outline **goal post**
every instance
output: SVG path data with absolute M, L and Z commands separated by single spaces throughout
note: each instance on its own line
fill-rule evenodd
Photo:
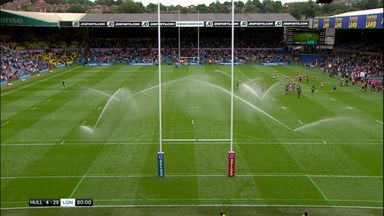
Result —
M 164 153 L 162 149 L 162 145 L 163 141 L 167 142 L 177 141 L 173 139 L 163 139 L 162 134 L 162 92 L 161 85 L 162 87 L 161 74 L 161 35 L 160 28 L 161 30 L 160 7 L 160 0 L 158 0 L 158 24 L 157 22 L 158 30 L 158 86 L 159 124 L 159 150 L 157 154 L 157 169 L 159 177 L 165 177 Z M 230 144 L 230 149 L 227 153 L 228 161 L 228 177 L 235 177 L 235 152 L 233 149 L 233 124 L 234 94 L 234 0 L 232 0 L 232 8 L 231 47 L 231 81 L 230 104 L 230 139 L 228 140 Z M 198 12 L 198 20 L 196 24 L 198 28 L 198 32 L 197 37 L 198 37 L 197 44 L 198 42 L 197 50 L 198 56 L 192 56 L 182 57 L 180 49 L 180 39 L 181 35 L 179 26 L 178 40 L 179 52 L 178 56 L 179 62 L 184 59 L 188 60 L 192 59 L 192 62 L 197 59 L 197 65 L 201 64 L 200 63 L 200 36 L 199 27 L 200 25 L 204 26 L 203 22 L 200 21 Z M 220 139 L 206 139 L 203 141 L 215 142 Z M 180 139 L 186 141 L 191 141 L 191 139 Z M 194 142 L 198 142 L 200 140 L 195 138 Z M 179 15 L 179 23 L 180 21 L 180 13 Z

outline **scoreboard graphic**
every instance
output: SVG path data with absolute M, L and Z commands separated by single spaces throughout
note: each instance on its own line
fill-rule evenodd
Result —
M 29 202 L 29 206 L 32 207 L 88 207 L 93 206 L 93 199 L 82 199 L 66 198 L 63 198 L 59 199 L 30 199 Z

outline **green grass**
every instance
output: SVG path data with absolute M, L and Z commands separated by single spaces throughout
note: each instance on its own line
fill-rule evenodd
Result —
M 235 66 L 235 77 L 240 86 L 235 88 L 234 111 L 234 149 L 236 153 L 236 178 L 226 178 L 228 142 L 163 142 L 166 178 L 157 177 L 156 154 L 159 150 L 158 87 L 157 67 L 115 65 L 107 67 L 72 66 L 31 78 L 24 82 L 16 82 L 13 87 L 1 86 L 1 214 L 8 215 L 216 215 L 222 210 L 229 215 L 298 215 L 307 210 L 312 215 L 383 215 L 383 95 L 375 92 L 363 92 L 356 86 L 339 87 L 335 92 L 331 91 L 331 83 L 338 83 L 337 78 L 331 79 L 317 69 L 307 69 L 299 65 L 271 67 L 255 65 Z M 180 67 L 163 66 L 162 84 L 163 122 L 163 139 L 228 139 L 230 130 L 230 67 L 213 65 Z M 95 207 L 90 208 L 28 208 L 28 199 L 33 198 L 94 198 Z M 272 79 L 272 73 L 292 78 L 298 73 L 309 73 L 310 83 L 302 83 L 303 95 L 299 100 L 296 93 L 286 95 L 279 81 Z M 311 95 L 310 89 L 313 84 L 317 87 L 316 93 Z M 67 87 L 61 88 L 61 80 L 66 80 Z M 322 80 L 326 83 L 324 89 L 319 88 Z

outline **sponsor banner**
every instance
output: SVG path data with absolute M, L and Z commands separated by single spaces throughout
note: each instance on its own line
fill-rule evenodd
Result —
M 47 69 L 43 69 L 45 70 L 40 70 L 39 73 L 44 73 L 50 71 Z
M 129 65 L 136 66 L 143 66 L 154 65 L 154 63 L 153 63 L 147 62 L 149 63 L 129 63 Z
M 342 17 L 319 18 L 317 18 L 313 19 L 313 28 L 325 28 L 348 29 L 374 29 L 383 28 L 383 14 L 371 14 L 369 15 L 348 16 Z
M 142 27 L 142 22 L 114 22 L 114 27 Z
M 207 21 L 206 23 L 205 21 L 205 26 L 208 27 L 230 27 L 232 26 L 232 22 L 230 21 Z M 239 26 L 240 24 L 240 22 L 239 21 L 235 21 L 234 24 L 234 26 Z
M 98 64 L 101 66 L 110 66 L 113 64 L 109 62 L 102 62 Z
M 18 26 L 45 27 L 58 27 L 58 23 L 56 22 L 52 22 L 40 20 L 32 18 L 31 18 L 17 14 L 17 12 L 0 10 L 0 26 Z
M 87 22 L 83 22 L 75 21 L 73 22 L 72 23 L 72 27 L 107 27 L 107 22 L 93 22 L 91 21 Z M 109 23 L 110 25 L 112 24 L 110 23 Z
M 308 27 L 309 25 L 309 21 L 282 21 L 282 24 L 283 25 L 279 26 L 281 21 L 276 21 L 275 24 L 276 27 L 281 27 L 281 26 L 284 27 Z
M 352 16 L 350 17 L 349 18 L 348 27 L 349 29 L 353 29 L 358 27 L 358 16 Z
M 157 22 L 144 21 L 130 22 L 122 22 L 106 21 L 102 22 L 92 21 L 73 21 L 70 26 L 67 22 L 60 22 L 60 26 L 65 27 L 107 27 L 111 28 L 136 27 L 157 27 Z M 235 27 L 309 27 L 309 21 L 286 21 L 282 20 L 270 21 L 251 21 L 243 20 L 241 21 L 235 21 L 234 24 Z M 170 22 L 161 22 L 161 26 L 170 27 L 231 27 L 233 22 L 229 21 L 178 21 L 174 22 L 168 21 Z
M 217 64 L 222 65 L 231 65 L 231 62 L 223 62 L 219 61 L 221 62 L 216 62 Z M 240 63 L 238 62 L 234 62 L 234 65 L 240 65 Z
M 248 21 L 248 27 L 273 27 L 275 26 L 275 22 L 273 21 Z
M 158 175 L 159 177 L 163 177 L 165 176 L 164 169 L 164 152 L 158 152 L 157 156 L 158 166 Z
M 121 48 L 90 48 L 91 51 L 98 52 L 104 52 L 115 51 L 119 51 L 123 49 Z
M 228 154 L 228 176 L 230 177 L 234 177 L 235 175 L 235 152 L 233 151 L 229 151 Z
M 42 49 L 32 49 L 30 50 L 17 50 L 14 52 L 19 53 L 44 53 L 44 50 Z
M 288 65 L 288 62 L 266 62 L 262 63 L 262 65 L 269 66 L 275 66 L 284 65 Z
M 0 85 L 4 85 L 8 83 L 9 82 L 5 80 L 1 80 L 0 83 Z
M 54 66 L 57 68 L 64 67 L 65 67 L 65 64 L 58 64 Z
M 376 28 L 378 23 L 377 22 L 378 15 L 366 15 L 366 22 L 365 27 L 368 28 Z
M 89 62 L 91 63 L 87 63 L 86 66 L 99 66 L 97 65 L 102 66 L 110 66 L 113 64 L 109 62 Z
M 323 28 L 329 28 L 330 27 L 329 23 L 330 25 L 330 19 L 328 18 L 324 18 L 323 21 Z
M 175 27 L 176 25 L 176 23 L 174 22 L 160 22 L 161 27 L 162 26 L 171 27 Z M 156 27 L 158 26 L 158 22 L 149 22 L 149 27 Z
M 335 27 L 336 29 L 341 28 L 343 28 L 343 17 L 338 17 L 336 18 L 335 19 Z
M 31 76 L 31 74 L 24 74 L 18 77 L 19 79 L 23 79 L 27 78 Z
M 194 62 L 187 62 L 183 64 L 187 65 L 198 65 L 198 63 Z
M 178 27 L 204 27 L 204 21 L 176 21 L 175 26 Z

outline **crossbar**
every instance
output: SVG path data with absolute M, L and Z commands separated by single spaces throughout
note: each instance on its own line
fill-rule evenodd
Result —
M 161 141 L 166 142 L 228 142 L 231 140 L 229 139 L 199 139 L 195 138 L 197 139 L 164 139 Z

